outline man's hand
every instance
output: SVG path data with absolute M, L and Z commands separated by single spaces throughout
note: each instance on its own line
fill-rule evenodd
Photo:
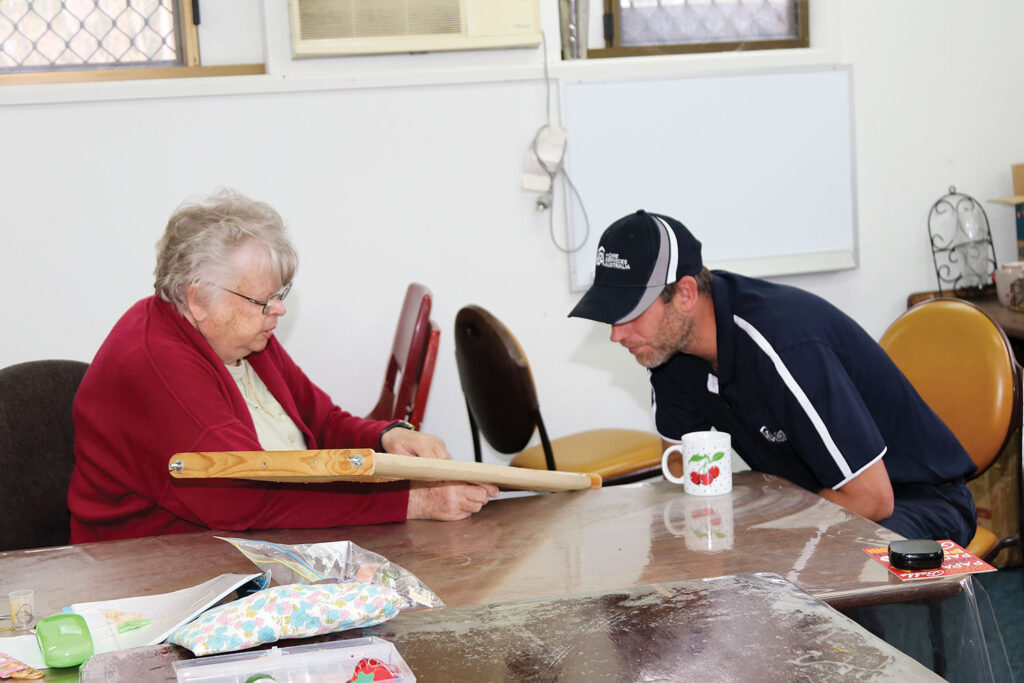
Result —
M 464 519 L 479 511 L 491 499 L 498 496 L 498 488 L 491 484 L 472 484 L 456 482 L 413 481 L 410 490 L 407 512 L 407 519 L 430 519 L 448 521 L 454 521 Z
M 442 440 L 435 436 L 421 432 L 402 428 L 395 428 L 384 433 L 382 439 L 382 445 L 386 453 L 450 460 L 451 456 Z

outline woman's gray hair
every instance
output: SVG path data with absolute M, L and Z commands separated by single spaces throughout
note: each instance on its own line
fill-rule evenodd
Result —
M 251 244 L 260 247 L 266 265 L 284 285 L 291 282 L 296 271 L 298 258 L 279 213 L 268 204 L 253 200 L 233 190 L 221 189 L 208 196 L 181 204 L 173 213 L 157 246 L 158 251 L 154 287 L 160 298 L 176 305 L 183 314 L 188 312 L 187 300 L 188 290 L 194 283 L 205 282 L 213 284 L 232 275 L 232 258 L 241 248 Z

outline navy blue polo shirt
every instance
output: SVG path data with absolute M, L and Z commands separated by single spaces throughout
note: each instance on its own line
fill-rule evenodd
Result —
M 884 351 L 857 323 L 826 301 L 804 290 L 715 270 L 713 274 L 713 297 L 717 331 L 718 369 L 698 357 L 680 353 L 651 371 L 656 426 L 663 439 L 675 442 L 686 432 L 715 428 L 731 434 L 734 448 L 751 469 L 780 476 L 810 491 L 839 488 L 881 457 L 893 484 L 921 483 L 939 485 L 965 477 L 976 468 L 953 434 L 922 399 Z

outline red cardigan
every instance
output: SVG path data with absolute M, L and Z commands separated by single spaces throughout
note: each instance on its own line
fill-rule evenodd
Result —
M 151 296 L 136 303 L 116 324 L 89 367 L 74 402 L 75 465 L 68 493 L 72 543 L 214 529 L 315 528 L 405 520 L 408 498 L 408 483 L 295 485 L 234 480 L 181 480 L 170 477 L 167 462 L 175 452 L 261 450 L 247 405 L 225 365 L 202 336 L 171 304 Z M 303 373 L 273 337 L 263 351 L 249 356 L 248 361 L 306 438 L 308 448 L 378 448 L 381 432 L 388 422 L 365 420 L 343 411 Z

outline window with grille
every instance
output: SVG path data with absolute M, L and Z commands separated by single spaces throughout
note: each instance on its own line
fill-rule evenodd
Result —
M 194 30 L 190 31 L 191 5 L 174 0 L 0 0 L 0 74 L 56 72 L 78 70 L 103 70 L 148 67 L 175 67 L 198 64 L 198 56 L 194 48 Z
M 0 73 L 141 67 L 181 66 L 186 64 L 177 0 L 0 0 Z
M 676 53 L 788 48 L 809 46 L 808 18 L 808 0 L 605 0 L 605 49 L 590 49 L 587 56 L 591 58 Z

